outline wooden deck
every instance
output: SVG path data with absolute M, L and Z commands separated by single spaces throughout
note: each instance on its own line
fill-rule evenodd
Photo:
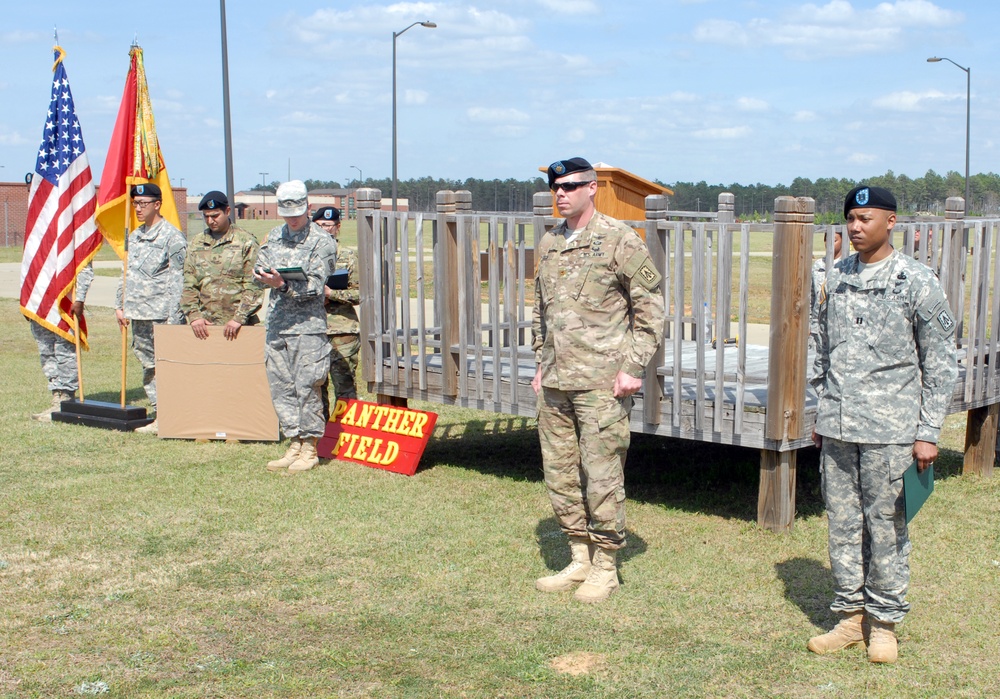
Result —
M 809 291 L 813 250 L 812 199 L 778 198 L 774 226 L 735 223 L 722 197 L 718 216 L 712 221 L 670 220 L 663 198 L 647 198 L 647 220 L 628 222 L 644 235 L 653 261 L 662 272 L 667 324 L 661 348 L 651 362 L 631 415 L 632 431 L 755 448 L 761 450 L 760 524 L 775 530 L 788 530 L 794 519 L 795 453 L 809 445 L 817 400 L 804 379 L 812 359 L 807 354 Z M 536 396 L 529 385 L 536 366 L 529 346 L 533 285 L 533 249 L 536 240 L 553 224 L 550 195 L 536 195 L 535 213 L 505 216 L 470 212 L 460 193 L 439 192 L 439 213 L 431 215 L 380 211 L 378 190 L 358 191 L 363 376 L 372 391 L 391 399 L 416 399 L 534 417 Z M 1000 276 L 1000 221 L 965 221 L 954 210 L 947 220 L 901 224 L 894 233 L 896 246 L 937 270 L 959 320 L 960 376 L 950 411 L 971 411 L 967 468 L 985 473 L 992 465 L 997 413 L 1000 402 L 1000 296 L 993 293 L 993 280 Z M 770 298 L 770 334 L 767 347 L 740 342 L 713 347 L 708 338 L 747 338 L 751 299 Z M 925 245 L 913 249 L 918 231 Z

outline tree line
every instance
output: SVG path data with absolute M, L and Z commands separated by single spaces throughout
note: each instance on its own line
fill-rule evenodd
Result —
M 842 178 L 796 178 L 789 184 L 709 184 L 704 181 L 667 183 L 654 180 L 674 192 L 670 199 L 670 209 L 682 211 L 716 211 L 719 193 L 728 192 L 735 196 L 735 215 L 739 220 L 771 220 L 774 198 L 781 196 L 808 196 L 816 201 L 816 223 L 832 223 L 841 221 L 843 200 L 849 190 L 861 182 L 890 189 L 897 198 L 900 213 L 914 215 L 919 213 L 943 215 L 946 199 L 952 196 L 964 196 L 965 180 L 962 174 L 952 171 L 943 176 L 931 170 L 916 179 L 890 172 L 858 181 Z M 521 181 L 513 178 L 487 180 L 476 178 L 457 180 L 426 177 L 398 181 L 398 198 L 408 200 L 410 211 L 431 212 L 435 210 L 437 192 L 443 190 L 469 190 L 472 194 L 472 207 L 475 211 L 520 212 L 531 211 L 533 193 L 547 191 L 547 181 L 541 176 Z M 970 176 L 970 215 L 1000 217 L 1000 175 L 987 173 Z M 345 183 L 310 179 L 305 181 L 308 190 L 370 187 L 380 189 L 384 198 L 391 195 L 391 178 L 366 178 L 363 182 L 355 179 Z M 281 183 L 276 181 L 266 186 L 257 183 L 250 191 L 273 190 Z

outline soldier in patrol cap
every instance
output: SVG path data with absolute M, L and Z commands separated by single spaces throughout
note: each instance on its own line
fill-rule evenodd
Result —
M 181 299 L 181 307 L 196 337 L 204 340 L 210 335 L 209 326 L 222 325 L 223 337 L 234 341 L 243 325 L 256 325 L 259 321 L 257 313 L 262 304 L 263 290 L 253 281 L 253 269 L 259 250 L 258 243 L 250 233 L 231 222 L 229 200 L 223 192 L 209 191 L 200 202 L 198 208 L 202 213 L 207 228 L 189 243 L 184 269 L 184 287 Z
M 938 455 L 937 443 L 957 375 L 953 315 L 940 283 L 931 269 L 892 248 L 890 235 L 896 221 L 896 200 L 888 190 L 863 184 L 848 192 L 844 207 L 848 235 L 856 253 L 838 262 L 828 273 L 819 295 L 816 356 L 811 382 L 820 398 L 813 440 L 821 450 L 822 489 L 828 516 L 830 557 L 835 593 L 831 609 L 842 618 L 832 631 L 811 638 L 806 646 L 815 653 L 829 653 L 865 642 L 870 662 L 895 663 L 898 652 L 895 626 L 906 616 L 910 549 L 902 488 L 903 472 L 914 463 L 923 472 Z
M 159 214 L 162 201 L 161 190 L 155 183 L 132 185 L 130 192 L 134 209 L 140 226 L 130 233 L 128 240 L 127 272 L 118 287 L 116 301 L 116 315 L 119 325 L 124 328 L 131 324 L 133 351 L 143 368 L 143 383 L 152 411 L 156 410 L 155 356 L 153 341 L 153 327 L 158 324 L 184 324 L 185 320 L 180 308 L 180 300 L 183 288 L 183 269 L 187 244 L 184 234 Z M 135 431 L 156 434 L 158 430 L 158 421 L 154 422 Z
M 357 398 L 355 379 L 361 342 L 359 320 L 355 307 L 360 303 L 357 255 L 355 251 L 340 244 L 341 212 L 334 206 L 323 206 L 313 214 L 312 220 L 329 233 L 338 242 L 337 269 L 347 271 L 347 287 L 335 289 L 328 286 L 324 289 L 328 328 L 327 333 L 331 343 L 331 364 L 328 384 L 333 390 L 333 400 Z M 324 417 L 329 417 L 331 400 L 328 394 L 328 385 L 323 386 Z
M 274 405 L 282 433 L 290 440 L 285 456 L 267 463 L 267 470 L 275 472 L 287 469 L 290 474 L 309 470 L 319 463 L 315 445 L 325 429 L 321 391 L 330 369 L 330 347 L 324 303 L 325 281 L 336 269 L 337 251 L 335 239 L 308 217 L 308 196 L 304 182 L 294 180 L 280 185 L 276 192 L 279 214 L 286 223 L 271 230 L 260 249 L 254 273 L 256 281 L 271 289 L 266 320 L 265 366 Z M 301 277 L 285 279 L 279 270 L 301 269 Z
M 625 496 L 623 466 L 630 441 L 629 417 L 633 395 L 641 388 L 644 372 L 663 336 L 664 306 L 660 289 L 661 275 L 651 261 L 645 244 L 632 228 L 596 211 L 594 201 L 598 186 L 593 166 L 581 157 L 554 162 L 548 169 L 548 181 L 563 221 L 542 237 L 537 248 L 538 259 L 532 329 L 537 369 L 531 385 L 538 395 L 538 429 L 542 452 L 544 477 L 556 518 L 569 539 L 572 561 L 565 569 L 536 581 L 537 589 L 547 592 L 575 590 L 574 598 L 583 602 L 602 602 L 618 589 L 616 554 L 625 544 Z

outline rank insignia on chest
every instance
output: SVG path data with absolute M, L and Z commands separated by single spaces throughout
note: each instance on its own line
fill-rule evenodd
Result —
M 860 326 L 864 324 L 864 318 L 862 317 L 856 317 L 854 321 L 856 325 Z

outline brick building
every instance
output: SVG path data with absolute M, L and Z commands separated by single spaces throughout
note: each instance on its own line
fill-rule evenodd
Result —
M 29 187 L 23 182 L 0 182 L 0 245 L 7 247 L 23 247 L 26 224 Z M 176 187 L 172 190 L 181 225 L 181 230 L 187 235 L 187 189 Z

